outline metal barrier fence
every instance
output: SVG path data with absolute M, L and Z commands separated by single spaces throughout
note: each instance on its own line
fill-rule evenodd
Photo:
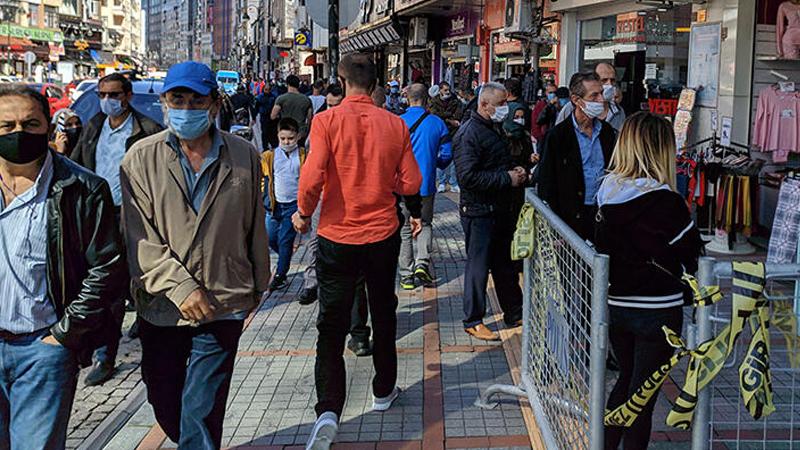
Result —
M 790 348 L 785 335 L 777 325 L 781 315 L 795 315 L 798 300 L 794 294 L 794 281 L 800 281 L 800 264 L 766 264 L 767 288 L 764 292 L 770 307 L 770 370 L 775 410 L 771 415 L 755 420 L 750 416 L 741 397 L 739 385 L 740 381 L 738 370 L 752 338 L 750 327 L 746 327 L 739 338 L 730 357 L 717 377 L 698 394 L 698 403 L 695 415 L 692 440 L 692 450 L 723 449 L 800 449 L 800 367 L 797 360 L 792 366 L 791 358 L 798 358 L 798 347 Z M 730 321 L 732 311 L 730 294 L 713 306 L 697 308 L 697 341 L 702 342 L 718 334 Z M 724 293 L 729 294 L 732 268 L 730 262 L 717 262 L 711 258 L 701 258 L 698 276 L 701 285 L 720 285 Z
M 524 261 L 524 315 L 523 320 L 521 386 L 494 385 L 488 388 L 475 403 L 482 407 L 491 407 L 488 401 L 495 394 L 504 393 L 528 398 L 547 449 L 603 449 L 603 420 L 605 400 L 605 364 L 607 349 L 607 321 L 608 257 L 595 252 L 545 204 L 529 190 L 525 198 L 535 209 L 533 257 Z

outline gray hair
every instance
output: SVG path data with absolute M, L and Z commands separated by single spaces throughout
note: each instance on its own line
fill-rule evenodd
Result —
M 575 95 L 582 98 L 586 95 L 587 90 L 584 82 L 599 81 L 598 76 L 593 72 L 580 72 L 573 75 L 570 80 L 569 86 L 570 94 Z
M 488 82 L 482 85 L 480 90 L 479 101 L 488 100 L 488 95 L 493 95 L 497 93 L 503 93 L 507 92 L 506 88 L 502 84 L 495 82 Z
M 414 83 L 408 88 L 407 95 L 409 102 L 421 102 L 423 103 L 428 100 L 428 90 L 424 84 L 418 83 Z

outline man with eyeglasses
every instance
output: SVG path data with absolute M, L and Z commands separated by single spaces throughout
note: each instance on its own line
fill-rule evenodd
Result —
M 74 161 L 92 171 L 107 181 L 111 189 L 116 218 L 119 224 L 120 206 L 122 199 L 119 175 L 119 167 L 125 153 L 136 141 L 162 130 L 161 126 L 141 113 L 132 108 L 130 103 L 133 95 L 131 81 L 120 73 L 114 73 L 99 79 L 96 92 L 100 100 L 101 112 L 91 119 L 82 134 L 70 157 Z M 116 336 L 110 336 L 107 344 L 96 351 L 94 357 L 95 361 L 85 380 L 85 386 L 93 386 L 103 384 L 112 377 L 114 373 L 122 324 L 125 312 L 125 297 L 112 304 L 112 312 L 118 326 Z
M 622 99 L 622 93 L 618 87 L 616 71 L 615 67 L 609 63 L 601 62 L 596 65 L 594 72 L 602 86 L 604 109 L 598 118 L 612 126 L 617 133 L 620 131 L 625 120 L 626 116 L 624 109 L 620 106 Z M 573 103 L 567 103 L 561 110 L 556 120 L 556 126 L 573 115 L 575 109 Z
M 221 106 L 214 72 L 202 63 L 185 62 L 171 66 L 165 79 L 161 99 L 168 129 L 137 142 L 126 155 L 121 165 L 124 229 L 142 347 L 142 374 L 157 421 L 166 434 L 183 449 L 220 449 L 224 414 L 238 343 L 246 316 L 253 309 L 268 286 L 270 270 L 264 206 L 262 201 L 260 156 L 249 142 L 212 126 Z

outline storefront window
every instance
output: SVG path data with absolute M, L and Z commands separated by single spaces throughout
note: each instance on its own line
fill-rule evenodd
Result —
M 611 16 L 580 22 L 580 69 L 591 72 L 598 63 L 604 62 L 614 65 L 617 71 L 617 80 L 623 95 L 622 105 L 628 113 L 649 108 L 647 100 L 676 100 L 687 81 L 690 26 L 691 22 L 691 5 L 684 5 L 661 11 L 650 9 Z

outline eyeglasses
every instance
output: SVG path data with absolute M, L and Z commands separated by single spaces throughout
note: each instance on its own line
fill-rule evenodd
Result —
M 193 97 L 189 99 L 182 97 L 174 97 L 167 95 L 166 102 L 169 107 L 179 109 L 207 109 L 213 101 L 210 96 L 204 97 Z
M 108 97 L 107 98 L 117 99 L 123 96 L 125 93 L 121 91 L 107 92 L 103 92 L 97 91 L 97 96 L 101 99 Z

